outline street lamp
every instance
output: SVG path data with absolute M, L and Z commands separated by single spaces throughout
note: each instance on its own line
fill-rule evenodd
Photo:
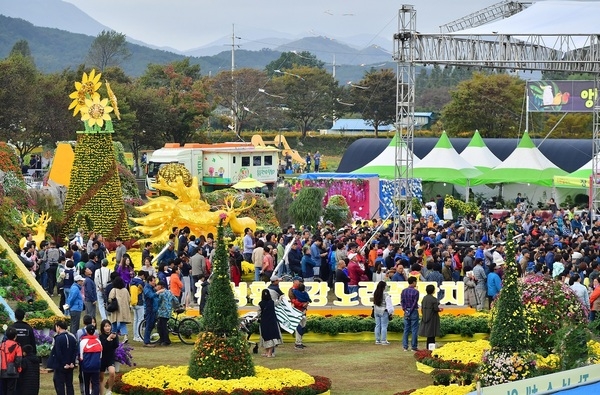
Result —
M 305 79 L 299 75 L 295 74 L 280 70 L 277 69 L 273 71 L 276 73 L 283 74 L 292 76 L 304 81 Z
M 347 84 L 348 85 L 353 88 L 361 89 L 364 90 L 368 90 L 369 88 L 370 87 L 364 86 L 362 86 L 354 84 L 353 85 L 352 81 L 348 81 Z
M 353 106 L 356 104 L 354 103 L 347 103 L 342 101 L 338 98 L 336 98 L 337 103 L 341 104 L 342 105 L 349 106 Z
M 277 98 L 284 99 L 284 97 L 283 96 L 271 94 L 265 91 L 264 89 L 260 88 L 258 90 L 259 92 L 264 94 L 268 96 Z

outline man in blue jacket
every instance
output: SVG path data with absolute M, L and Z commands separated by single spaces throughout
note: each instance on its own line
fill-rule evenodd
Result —
M 150 335 L 156 324 L 159 301 L 159 294 L 165 290 L 155 291 L 156 281 L 156 277 L 152 276 L 149 276 L 143 291 L 144 297 L 145 322 L 146 322 L 144 337 L 144 347 L 154 347 L 154 345 L 150 343 Z
M 69 311 L 71 316 L 70 331 L 72 334 L 76 334 L 79 329 L 80 320 L 84 305 L 83 300 L 81 293 L 82 288 L 84 283 L 84 278 L 80 275 L 75 275 L 74 282 L 69 292 L 69 296 L 64 307 L 64 309 Z
M 74 336 L 67 331 L 67 325 L 64 321 L 60 320 L 55 323 L 55 330 L 57 334 L 54 338 L 54 342 L 48 362 L 48 367 L 54 370 L 53 377 L 54 387 L 57 395 L 74 395 L 73 377 L 73 373 L 78 352 L 77 342 Z

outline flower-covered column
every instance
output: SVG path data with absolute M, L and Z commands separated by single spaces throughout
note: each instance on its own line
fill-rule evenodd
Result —
M 204 312 L 205 332 L 201 333 L 195 344 L 191 357 L 188 372 L 189 376 L 196 379 L 211 377 L 217 379 L 233 379 L 255 375 L 253 360 L 249 352 L 247 340 L 239 330 L 239 324 L 238 311 L 228 272 L 229 262 L 224 239 L 223 223 L 227 216 L 222 212 L 217 230 L 217 244 L 213 264 L 213 270 L 207 303 Z
M 86 130 L 77 132 L 78 136 L 70 182 L 66 197 L 65 210 L 66 225 L 64 229 L 66 234 L 81 227 L 98 232 L 110 240 L 120 237 L 126 240 L 130 238 L 124 206 L 121 186 L 114 154 L 112 138 L 113 128 L 110 113 L 114 113 L 120 120 L 116 97 L 110 87 L 109 82 L 105 84 L 108 98 L 102 99 L 97 90 L 103 85 L 100 81 L 101 74 L 92 70 L 88 76 L 85 72 L 81 82 L 75 82 L 76 91 L 68 97 L 74 99 L 68 109 L 74 109 L 74 116 L 80 113 Z

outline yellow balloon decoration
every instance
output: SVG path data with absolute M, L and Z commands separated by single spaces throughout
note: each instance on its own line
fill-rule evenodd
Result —
M 173 182 L 167 182 L 163 177 L 151 187 L 172 193 L 177 198 L 172 198 L 168 196 L 162 196 L 155 198 L 149 198 L 149 202 L 137 208 L 137 210 L 148 215 L 143 217 L 130 219 L 139 224 L 134 229 L 148 236 L 137 241 L 141 246 L 148 242 L 166 242 L 174 226 L 181 228 L 188 226 L 192 234 L 198 236 L 211 232 L 216 235 L 216 228 L 220 220 L 221 213 L 227 215 L 223 223 L 228 224 L 230 219 L 235 222 L 239 213 L 253 205 L 244 205 L 235 209 L 229 205 L 222 209 L 215 211 L 210 211 L 210 205 L 201 199 L 197 177 L 192 177 L 190 186 L 186 186 L 182 177 L 178 175 Z

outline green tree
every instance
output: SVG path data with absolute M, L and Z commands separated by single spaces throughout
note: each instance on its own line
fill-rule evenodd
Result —
M 442 119 L 444 127 L 450 135 L 466 131 L 479 130 L 483 137 L 512 137 L 517 136 L 525 86 L 524 81 L 516 77 L 505 74 L 498 74 L 486 75 L 477 72 L 470 80 L 462 81 L 450 92 L 452 101 L 443 108 Z
M 297 226 L 304 225 L 316 226 L 323 212 L 322 202 L 324 195 L 324 190 L 320 188 L 308 187 L 301 189 L 293 202 L 289 207 L 289 214 Z
M 167 125 L 167 117 L 165 105 L 158 95 L 158 89 L 154 88 L 146 88 L 137 83 L 129 84 L 117 84 L 112 88 L 119 99 L 122 120 L 119 122 L 118 133 L 115 138 L 123 143 L 130 148 L 135 162 L 138 176 L 140 172 L 140 151 L 144 149 L 156 149 L 161 147 L 164 143 L 164 137 L 162 133 L 165 129 Z
M 281 76 L 273 78 L 273 87 L 278 96 L 283 96 L 283 100 L 284 112 L 287 118 L 294 122 L 301 129 L 302 137 L 306 137 L 307 132 L 316 122 L 320 122 L 325 117 L 330 117 L 334 110 L 334 104 L 340 95 L 341 91 L 333 77 L 323 69 L 307 67 L 299 67 L 291 69 Z
M 395 120 L 396 114 L 396 97 L 397 83 L 395 73 L 389 69 L 383 69 L 379 70 L 371 69 L 355 87 L 351 87 L 351 96 L 352 100 L 355 104 L 354 109 L 361 114 L 363 119 L 374 128 L 375 133 L 375 137 L 378 137 L 379 126 L 392 124 Z
M 184 61 L 174 62 L 165 66 L 155 65 L 150 65 L 146 73 L 139 80 L 141 86 L 146 87 L 156 88 L 157 97 L 162 101 L 164 113 L 166 117 L 162 133 L 165 140 L 182 144 L 202 137 L 198 130 L 206 121 L 210 114 L 212 108 L 208 101 L 208 91 L 206 81 L 201 78 L 199 66 L 191 66 L 187 57 Z
M 245 68 L 233 71 L 222 71 L 209 81 L 213 97 L 213 102 L 229 110 L 237 120 L 235 133 L 239 136 L 241 132 L 248 125 L 257 124 L 261 117 L 265 116 L 267 111 L 267 95 L 260 93 L 259 89 L 264 89 L 267 84 L 269 79 L 265 72 L 253 69 Z
M 593 119 L 592 114 L 578 113 L 569 113 L 562 117 L 562 114 L 547 114 L 547 118 L 545 123 L 545 127 L 543 130 L 548 131 L 553 129 L 552 134 L 552 138 L 588 138 L 591 134 L 592 123 Z
M 109 31 L 103 30 L 93 41 L 89 50 L 87 57 L 90 63 L 102 72 L 109 66 L 118 66 L 124 60 L 130 56 L 130 52 L 128 48 L 125 35 L 114 31 Z
M 265 66 L 265 70 L 269 76 L 274 76 L 277 72 L 274 70 L 278 70 L 282 71 L 300 67 L 306 67 L 322 69 L 324 68 L 325 62 L 321 61 L 313 54 L 307 51 L 297 52 L 290 52 L 283 52 L 278 59 L 274 60 Z
M 0 61 L 0 138 L 15 145 L 22 159 L 34 149 L 43 143 L 45 134 L 37 129 L 40 105 L 40 97 L 38 89 L 39 74 L 31 59 L 23 56 L 17 51 L 4 60 Z
M 18 54 L 26 58 L 29 58 L 32 62 L 33 64 L 33 59 L 29 44 L 27 40 L 21 39 L 14 44 L 10 52 L 9 57 L 13 56 Z

